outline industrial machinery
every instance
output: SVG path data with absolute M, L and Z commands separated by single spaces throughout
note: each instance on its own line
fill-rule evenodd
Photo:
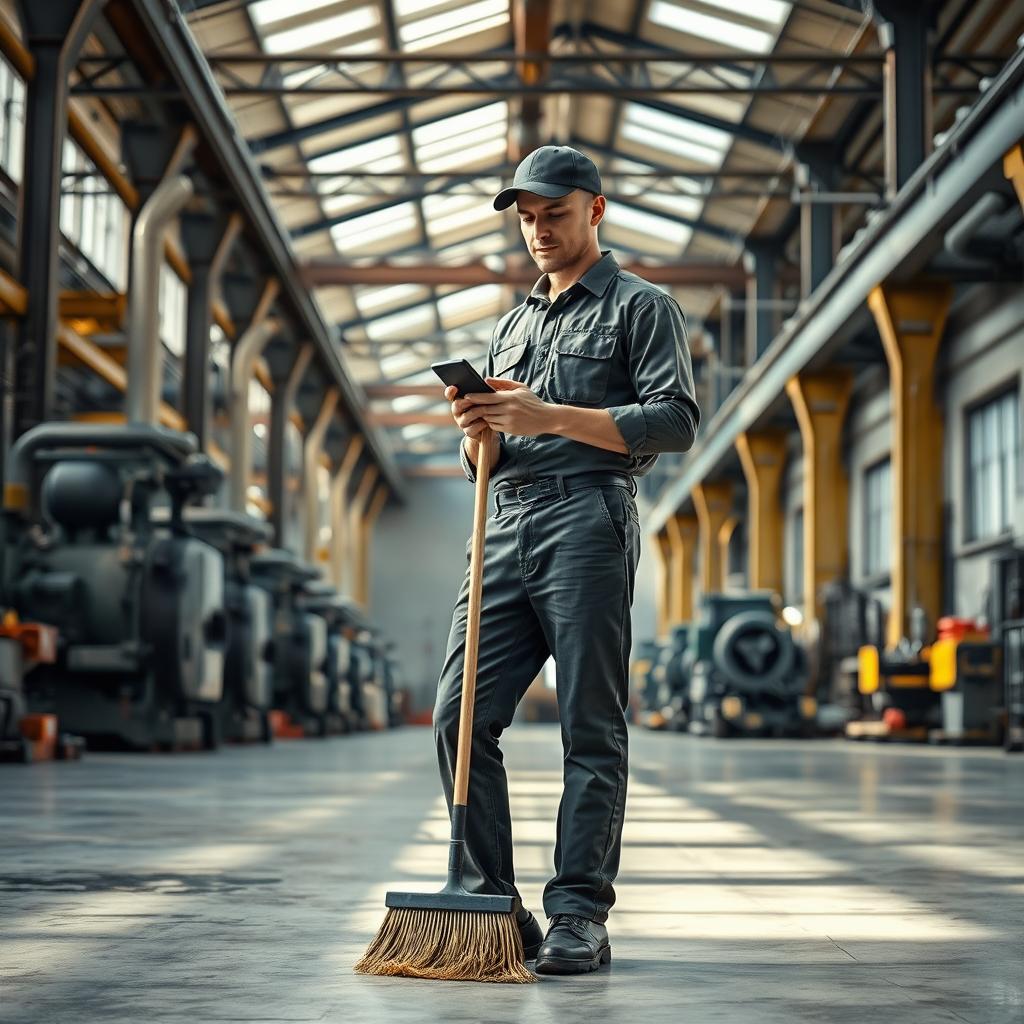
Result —
M 271 656 L 272 600 L 268 591 L 252 582 L 250 564 L 255 552 L 269 541 L 272 534 L 269 524 L 242 513 L 216 508 L 197 507 L 185 509 L 184 523 L 187 530 L 221 552 L 225 569 L 225 603 L 228 625 L 224 665 L 223 694 L 214 714 L 214 724 L 222 739 L 233 742 L 271 742 L 273 737 L 269 719 L 273 687 Z M 154 521 L 166 521 L 166 509 L 155 509 Z
M 286 550 L 274 548 L 252 556 L 250 567 L 253 582 L 267 591 L 273 599 L 271 642 L 273 673 L 273 708 L 287 716 L 288 731 L 280 735 L 326 736 L 327 732 L 328 686 L 327 663 L 328 652 L 326 619 L 303 606 L 304 587 L 319 575 L 318 569 L 303 563 Z
M 352 702 L 352 690 L 349 674 L 351 659 L 351 642 L 345 634 L 344 627 L 352 620 L 352 605 L 327 582 L 313 579 L 303 588 L 302 605 L 308 611 L 323 618 L 326 626 L 326 639 L 327 649 L 325 667 L 328 693 L 326 714 L 327 732 L 337 734 L 352 731 L 357 727 Z
M 743 735 L 776 736 L 813 733 L 818 702 L 806 693 L 807 661 L 801 648 L 796 645 L 788 627 L 777 616 L 773 593 L 754 592 L 741 595 L 707 594 L 702 599 L 699 617 L 689 630 L 686 668 L 689 694 L 689 731 L 696 734 L 712 734 L 721 738 Z
M 61 729 L 86 737 L 90 745 L 141 748 L 216 747 L 218 734 L 213 714 L 222 694 L 226 627 L 223 556 L 215 547 L 192 535 L 182 520 L 186 502 L 213 493 L 221 484 L 222 472 L 196 449 L 194 436 L 151 425 L 63 424 L 39 425 L 21 436 L 10 451 L 4 520 L 2 584 L 5 604 L 22 619 L 56 626 L 59 638 L 55 660 L 39 663 L 24 678 L 30 710 L 57 715 Z M 163 525 L 152 520 L 152 506 L 170 501 L 170 510 Z
M 940 695 L 942 723 L 941 728 L 929 732 L 929 741 L 961 743 L 969 742 L 998 743 L 1002 727 L 1003 687 L 1001 646 L 992 640 L 988 629 L 969 619 L 946 617 L 938 621 L 938 637 L 928 653 L 930 688 Z
M 644 640 L 637 643 L 634 648 L 630 669 L 630 708 L 632 720 L 649 728 L 660 728 L 660 721 L 653 720 L 656 710 L 656 687 L 653 676 L 653 671 L 659 648 L 657 640 Z
M 641 690 L 641 722 L 649 728 L 682 731 L 687 729 L 690 714 L 689 675 L 692 664 L 692 655 L 689 648 L 690 624 L 678 624 L 673 626 L 668 640 L 651 641 L 647 658 L 648 668 Z
M 1007 752 L 1024 752 L 1024 549 L 1013 548 L 998 555 L 991 564 L 990 613 L 993 641 L 1001 647 L 1003 662 L 1003 701 L 1005 717 L 1004 746 Z

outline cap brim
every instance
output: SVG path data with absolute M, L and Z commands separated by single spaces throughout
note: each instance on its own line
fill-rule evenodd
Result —
M 568 186 L 538 181 L 527 181 L 521 185 L 505 189 L 498 193 L 493 202 L 494 210 L 505 210 L 515 202 L 519 192 L 524 191 L 546 198 L 559 198 L 568 194 L 574 190 L 575 186 Z

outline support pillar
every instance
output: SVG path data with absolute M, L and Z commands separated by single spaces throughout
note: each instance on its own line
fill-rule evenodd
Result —
M 676 625 L 693 621 L 693 602 L 694 558 L 699 532 L 698 519 L 692 515 L 675 514 L 666 520 L 666 533 L 669 541 L 668 584 L 668 625 Z
M 226 221 L 207 215 L 187 214 L 181 218 L 181 236 L 192 275 L 187 298 L 186 337 L 181 402 L 181 408 L 189 430 L 196 435 L 201 450 L 207 450 L 210 437 L 211 412 L 210 403 L 210 335 L 213 318 L 213 304 L 218 295 L 222 273 L 243 224 L 241 216 L 234 212 Z
M 942 611 L 943 521 L 943 418 L 934 398 L 935 363 L 952 297 L 951 285 L 918 285 L 902 287 L 876 286 L 867 299 L 882 341 L 890 371 L 892 438 L 891 468 L 892 502 L 891 607 L 887 625 L 886 644 L 891 650 L 908 631 L 909 616 L 914 606 L 923 608 L 933 629 Z
M 820 202 L 803 202 L 800 206 L 800 262 L 801 298 L 809 296 L 829 272 L 833 264 L 835 248 L 835 208 L 832 204 Z M 798 147 L 797 154 L 800 161 L 796 166 L 796 183 L 805 193 L 812 194 L 816 191 L 831 191 L 837 182 L 835 169 L 839 163 L 834 147 L 816 143 L 804 143 Z
M 852 375 L 848 370 L 836 369 L 798 375 L 787 382 L 786 389 L 798 420 L 804 452 L 803 517 L 804 572 L 803 591 L 805 636 L 817 638 L 821 612 L 820 592 L 824 585 L 846 574 L 848 565 L 848 481 L 842 458 L 841 435 L 852 386 Z
M 319 476 L 320 456 L 327 431 L 336 409 L 340 393 L 337 387 L 331 387 L 326 393 L 315 421 L 305 437 L 303 449 L 303 464 L 302 491 L 304 503 L 304 554 L 306 561 L 313 564 L 317 563 L 317 555 L 320 525 Z
M 1024 211 L 1024 143 L 1018 143 L 1005 154 L 1003 162 L 1004 177 L 1012 183 L 1017 195 L 1023 211 Z
M 721 593 L 724 583 L 724 570 L 718 538 L 721 527 L 732 512 L 732 481 L 717 481 L 699 484 L 691 492 L 699 524 L 700 562 L 701 589 L 703 594 Z
M 12 436 L 16 438 L 32 427 L 53 418 L 57 354 L 59 217 L 63 143 L 67 127 L 69 80 L 80 50 L 104 4 L 99 0 L 21 0 L 17 6 L 24 32 L 24 41 L 34 63 L 34 73 L 26 84 L 23 176 L 19 192 L 18 231 L 18 277 L 28 291 L 27 307 L 21 322 L 14 360 L 15 379 Z
M 718 530 L 717 539 L 722 578 L 722 590 L 726 590 L 730 567 L 729 558 L 729 551 L 732 537 L 739 522 L 739 517 L 734 514 L 725 519 Z
M 352 540 L 350 571 L 353 584 L 353 599 L 365 608 L 365 584 L 367 576 L 368 553 L 365 541 L 366 536 L 365 521 L 370 504 L 371 496 L 379 474 L 378 466 L 371 464 L 364 469 L 357 488 L 350 513 L 349 529 Z
M 654 535 L 654 551 L 657 559 L 656 634 L 659 640 L 666 640 L 671 616 L 672 553 L 667 529 Z
M 313 346 L 306 342 L 300 348 L 290 370 L 284 380 L 276 381 L 271 400 L 270 428 L 268 443 L 268 497 L 271 503 L 271 522 L 274 533 L 274 544 L 279 547 L 284 545 L 287 516 L 287 478 L 289 468 L 286 464 L 286 430 L 298 390 L 313 355 Z
M 879 33 L 885 52 L 883 99 L 885 175 L 887 197 L 891 199 L 929 155 L 933 133 L 932 122 L 931 42 L 933 13 L 918 0 L 875 0 L 875 6 L 885 21 L 880 24 Z
M 737 437 L 736 444 L 747 485 L 748 503 L 748 587 L 754 590 L 768 590 L 782 595 L 783 583 L 784 520 L 782 508 L 782 481 L 787 453 L 786 433 L 781 430 L 768 430 L 756 433 L 742 433 Z
M 344 455 L 331 481 L 330 510 L 332 530 L 330 546 L 331 578 L 336 589 L 341 593 L 346 583 L 346 566 L 350 560 L 349 548 L 351 543 L 350 528 L 350 516 L 348 502 L 349 487 L 355 467 L 365 446 L 365 438 L 361 435 L 355 435 L 350 439 Z
M 380 483 L 374 493 L 362 522 L 362 529 L 359 545 L 363 553 L 360 565 L 360 575 L 357 581 L 357 587 L 358 599 L 364 608 L 370 610 L 370 582 L 371 574 L 370 570 L 373 532 L 376 522 L 387 501 L 389 490 L 386 484 Z
M 746 298 L 746 340 L 747 354 L 746 365 L 752 366 L 768 347 L 775 333 L 776 263 L 777 246 L 771 239 L 748 239 L 743 257 L 744 266 L 748 274 Z

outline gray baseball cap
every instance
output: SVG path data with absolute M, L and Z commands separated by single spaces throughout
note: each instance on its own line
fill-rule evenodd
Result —
M 547 198 L 559 198 L 576 189 L 583 189 L 596 194 L 602 194 L 601 179 L 597 168 L 592 160 L 576 149 L 566 146 L 549 145 L 538 148 L 527 156 L 517 167 L 512 185 L 498 193 L 493 202 L 495 210 L 503 210 L 515 203 L 518 191 L 525 191 Z

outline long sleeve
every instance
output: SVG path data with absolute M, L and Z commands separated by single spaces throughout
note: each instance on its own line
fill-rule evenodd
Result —
M 694 442 L 700 420 L 700 412 L 695 397 L 691 359 L 687 343 L 684 317 L 677 303 L 669 295 L 657 294 L 637 310 L 626 338 L 630 376 L 638 399 L 635 403 L 608 408 L 625 442 L 630 456 L 650 456 L 665 452 L 687 452 Z

